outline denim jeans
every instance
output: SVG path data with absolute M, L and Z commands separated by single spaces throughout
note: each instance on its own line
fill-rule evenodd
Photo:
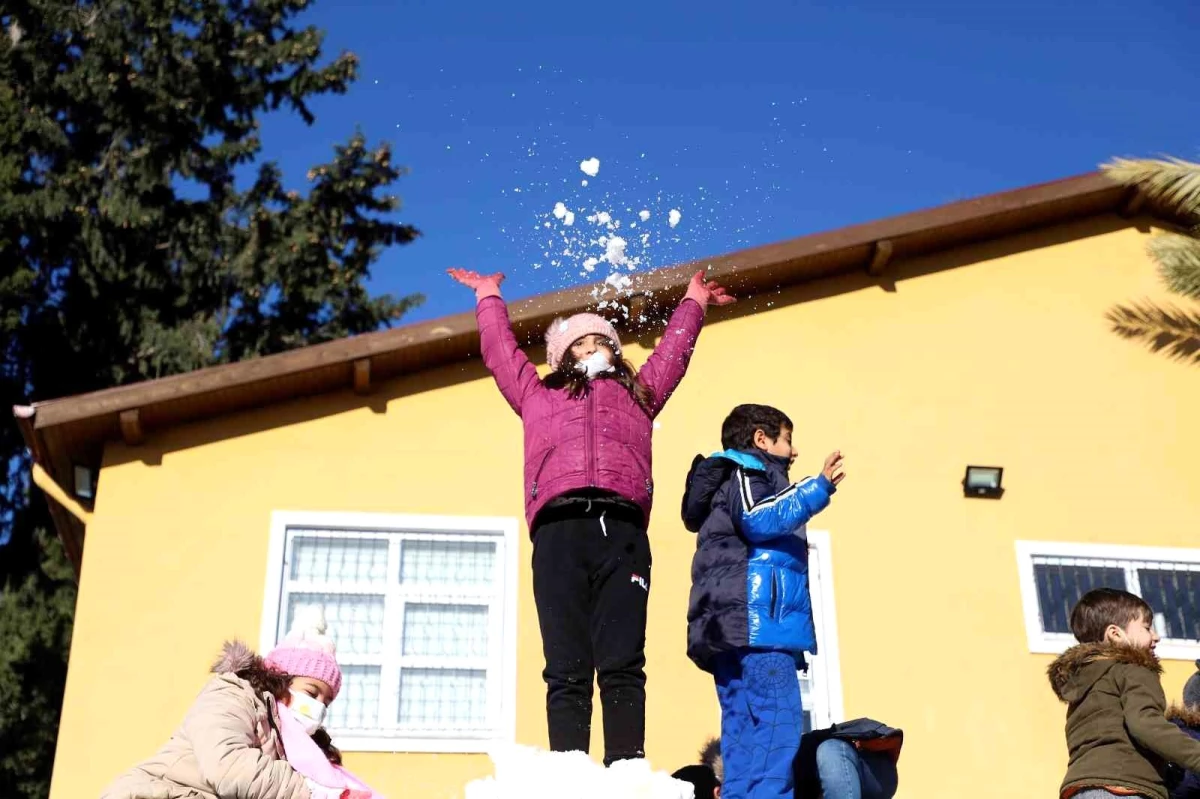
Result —
M 1073 795 L 1072 799 L 1139 799 L 1139 795 L 1126 795 L 1116 794 L 1102 788 L 1089 788 L 1080 791 Z
M 851 743 L 837 739 L 828 739 L 820 744 L 815 755 L 824 799 L 891 799 L 896 792 L 898 781 L 896 765 L 889 755 L 881 753 L 861 752 Z

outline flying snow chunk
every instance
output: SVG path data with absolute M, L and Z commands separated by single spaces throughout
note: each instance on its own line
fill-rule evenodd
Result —
M 598 158 L 593 157 L 580 163 L 580 170 L 590 177 L 595 177 L 598 173 L 600 166 L 600 162 Z
M 640 220 L 644 222 L 649 220 L 651 215 L 649 211 L 645 209 L 639 212 L 639 216 Z
M 575 213 L 567 209 L 564 203 L 558 201 L 555 205 L 552 212 L 554 217 L 562 221 L 565 226 L 573 226 L 575 219 Z
M 605 245 L 606 251 L 602 259 L 614 266 L 618 266 L 628 263 L 628 258 L 625 251 L 627 246 L 627 241 L 619 236 L 612 236 L 607 241 Z
M 628 276 L 615 271 L 605 279 L 605 283 L 618 291 L 626 289 L 632 284 L 632 280 Z
M 596 267 L 600 262 L 598 258 L 590 257 L 584 260 L 583 265 L 584 269 L 588 272 L 594 271 Z
M 670 228 L 675 228 L 681 220 L 681 212 L 676 209 L 670 209 L 668 216 L 668 220 Z
M 663 772 L 655 772 L 644 759 L 618 761 L 608 768 L 598 765 L 582 752 L 554 753 L 510 744 L 491 753 L 496 775 L 469 783 L 465 787 L 465 799 L 613 799 L 694 799 L 694 790 L 691 785 L 674 779 Z

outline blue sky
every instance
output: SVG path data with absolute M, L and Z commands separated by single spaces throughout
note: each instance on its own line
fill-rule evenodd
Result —
M 409 321 L 470 309 L 471 297 L 442 274 L 451 265 L 507 272 L 510 299 L 581 282 L 582 260 L 604 249 L 588 242 L 602 231 L 583 217 L 589 211 L 610 210 L 643 270 L 1087 171 L 1114 154 L 1200 156 L 1200 58 L 1195 57 L 1200 5 L 1184 0 L 913 1 L 690 3 L 667 1 L 589 3 L 318 0 L 301 20 L 327 29 L 326 53 L 350 49 L 361 58 L 362 78 L 348 94 L 316 102 L 317 124 L 306 128 L 295 116 L 273 116 L 264 127 L 266 156 L 281 161 L 290 182 L 301 187 L 307 167 L 328 158 L 331 146 L 360 128 L 371 141 L 391 140 L 398 161 L 413 170 L 396 187 L 405 205 L 400 217 L 424 231 L 419 242 L 389 251 L 374 269 L 374 291 L 426 293 L 428 301 Z M 571 230 L 549 213 L 558 201 L 580 214 Z M 588 179 L 578 164 L 591 156 L 600 159 L 600 173 Z M 683 215 L 671 229 L 665 215 L 674 207 Z
M 400 217 L 424 231 L 417 243 L 385 252 L 369 285 L 376 292 L 423 292 L 429 299 L 406 322 L 471 309 L 472 297 L 443 274 L 452 265 L 507 272 L 506 296 L 518 298 L 580 282 L 582 261 L 604 251 L 589 241 L 607 231 L 585 221 L 586 212 L 610 210 L 643 270 L 1088 171 L 1113 155 L 1169 154 L 1200 159 L 1200 5 L 1192 0 L 974 0 L 870 0 L 734 3 L 612 0 L 608 3 L 318 0 L 299 21 L 326 29 L 326 54 L 352 49 L 361 59 L 361 79 L 348 94 L 316 101 L 317 124 L 307 127 L 295 115 L 273 114 L 264 123 L 265 157 L 279 161 L 291 186 L 303 187 L 308 166 L 329 160 L 334 146 L 361 128 L 371 142 L 392 141 L 397 161 L 413 170 L 395 188 L 405 203 Z M 580 213 L 570 230 L 550 213 L 557 201 Z M 595 156 L 600 173 L 587 179 L 578 164 Z M 672 207 L 683 214 L 675 229 L 666 220 Z

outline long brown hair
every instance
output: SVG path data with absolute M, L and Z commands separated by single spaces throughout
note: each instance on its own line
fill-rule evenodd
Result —
M 583 397 L 589 389 L 591 379 L 577 368 L 577 361 L 569 347 L 562 357 L 557 369 L 546 377 L 543 382 L 546 387 L 552 389 L 563 389 L 573 398 Z M 637 372 L 622 356 L 614 342 L 604 338 L 605 343 L 613 354 L 613 365 L 615 371 L 598 375 L 595 379 L 612 379 L 624 386 L 643 409 L 648 411 L 652 398 L 650 390 L 637 379 Z
M 248 682 L 258 695 L 269 694 L 281 702 L 288 698 L 292 676 L 271 668 L 259 657 L 255 657 L 254 662 L 249 666 L 236 672 L 235 675 Z M 330 762 L 336 765 L 341 765 L 342 761 L 341 753 L 332 743 L 329 733 L 322 726 L 311 737 Z

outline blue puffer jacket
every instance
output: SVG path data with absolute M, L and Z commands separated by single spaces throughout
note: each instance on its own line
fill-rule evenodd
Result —
M 789 485 L 787 460 L 767 453 L 728 450 L 706 459 L 698 455 L 689 473 L 681 510 L 686 528 L 699 534 L 692 566 L 692 584 L 688 614 L 688 656 L 703 669 L 712 671 L 711 659 L 718 653 L 739 648 L 791 652 L 802 665 L 804 651 L 816 653 L 816 640 L 808 583 L 808 552 L 804 523 L 827 506 L 836 487 L 824 476 Z

